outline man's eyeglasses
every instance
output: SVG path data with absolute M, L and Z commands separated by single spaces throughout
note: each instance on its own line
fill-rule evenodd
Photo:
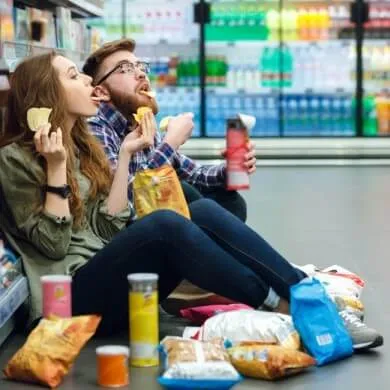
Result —
M 134 63 L 130 63 L 132 62 L 124 61 L 126 62 L 122 62 L 117 65 L 110 71 L 99 80 L 95 85 L 99 85 L 100 84 L 104 81 L 111 75 L 116 72 L 119 73 L 135 73 L 136 70 L 141 71 L 146 74 L 150 74 L 150 64 L 146 62 L 141 61 Z

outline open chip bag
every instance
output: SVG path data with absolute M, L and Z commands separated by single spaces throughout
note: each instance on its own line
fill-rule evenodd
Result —
M 26 382 L 42 384 L 51 388 L 57 387 L 62 381 L 64 377 L 69 371 L 74 361 L 87 341 L 93 336 L 100 322 L 101 317 L 94 315 L 87 315 L 69 318 L 50 317 L 49 319 L 42 319 L 35 329 L 32 331 L 24 345 L 18 350 L 8 363 L 4 370 L 5 376 L 9 379 Z
M 199 339 L 205 341 L 220 337 L 230 340 L 233 344 L 250 341 L 250 342 L 257 341 L 267 344 L 274 344 L 289 348 L 296 350 L 300 348 L 300 338 L 298 333 L 294 327 L 291 316 L 272 312 L 265 312 L 254 310 L 239 310 L 218 314 L 208 319 L 199 330 Z
M 247 344 L 227 349 L 233 365 L 238 371 L 241 374 L 248 377 L 265 379 L 269 380 L 273 380 L 293 375 L 298 373 L 311 366 L 315 366 L 315 359 L 305 353 L 295 350 L 274 345 L 264 345 L 245 343 Z
M 171 165 L 166 164 L 158 168 L 150 169 L 145 169 L 137 172 L 133 184 L 133 197 L 137 215 L 140 219 L 154 211 L 162 209 L 172 210 L 190 219 L 190 214 L 186 200 L 175 170 Z
M 241 377 L 231 364 L 222 339 L 217 339 L 207 342 L 203 342 L 195 340 L 188 340 L 177 337 L 167 337 L 160 343 L 160 349 L 163 359 L 164 373 L 159 379 L 159 383 L 168 388 L 187 389 L 229 389 L 243 379 Z

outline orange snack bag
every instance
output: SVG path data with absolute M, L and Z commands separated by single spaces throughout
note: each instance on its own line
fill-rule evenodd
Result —
M 64 377 L 69 371 L 74 361 L 87 341 L 93 336 L 102 317 L 94 315 L 87 315 L 70 318 L 65 318 L 51 317 L 48 319 L 42 319 L 36 328 L 32 331 L 24 345 L 15 354 L 7 364 L 4 370 L 5 376 L 9 379 L 19 381 L 37 383 L 45 385 L 51 388 L 57 387 L 61 382 Z
M 293 375 L 298 373 L 316 364 L 315 359 L 305 353 L 293 349 L 285 348 L 281 346 L 273 345 L 261 345 L 255 342 L 251 345 L 248 341 L 247 345 L 235 347 L 228 349 L 231 362 L 238 372 L 245 376 L 255 378 L 273 380 Z
M 140 218 L 156 210 L 163 209 L 173 210 L 187 218 L 190 219 L 190 214 L 187 203 L 185 199 L 183 191 L 177 176 L 176 172 L 171 165 L 166 164 L 158 168 L 142 170 L 136 173 L 133 185 L 133 194 L 136 211 L 139 218 Z

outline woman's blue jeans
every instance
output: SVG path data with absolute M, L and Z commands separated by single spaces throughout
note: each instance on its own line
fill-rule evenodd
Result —
M 75 273 L 72 285 L 74 314 L 97 313 L 102 314 L 101 332 L 108 333 L 117 331 L 126 327 L 128 314 L 128 288 L 127 275 L 131 273 L 159 273 L 159 300 L 163 300 L 185 279 L 200 287 L 239 302 L 247 304 L 255 308 L 261 306 L 268 294 L 271 286 L 281 298 L 289 299 L 291 286 L 297 283 L 307 275 L 295 268 L 287 261 L 258 234 L 226 210 L 211 200 L 201 199 L 190 204 L 191 221 L 171 211 L 165 210 L 157 211 L 133 223 L 116 235 L 110 243 L 93 257 L 88 263 Z

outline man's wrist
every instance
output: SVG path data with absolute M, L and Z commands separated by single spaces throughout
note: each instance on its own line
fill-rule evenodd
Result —
M 177 150 L 180 146 L 180 144 L 174 140 L 167 134 L 164 139 L 163 142 L 168 144 L 172 149 Z

